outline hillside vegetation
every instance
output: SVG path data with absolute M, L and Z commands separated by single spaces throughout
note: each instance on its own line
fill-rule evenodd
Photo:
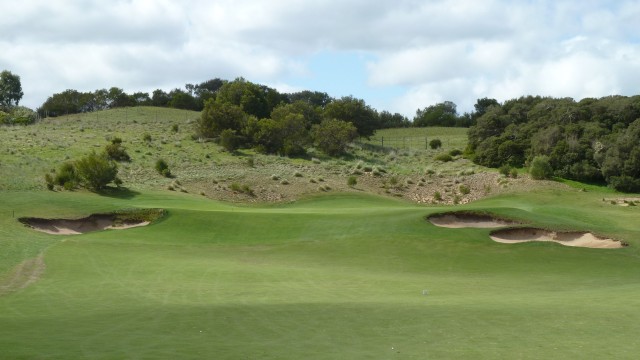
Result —
M 293 200 L 305 194 L 347 191 L 368 192 L 401 197 L 418 202 L 461 203 L 487 195 L 529 186 L 525 177 L 514 179 L 501 178 L 497 173 L 488 173 L 457 154 L 447 162 L 435 160 L 437 156 L 457 150 L 458 154 L 466 145 L 466 129 L 454 128 L 439 128 L 382 130 L 369 140 L 364 138 L 349 146 L 347 154 L 337 157 L 330 157 L 311 147 L 305 156 L 292 158 L 262 154 L 250 148 L 229 152 L 213 142 L 203 141 L 194 136 L 200 113 L 174 109 L 146 107 L 116 109 L 46 119 L 27 127 L 0 127 L 0 135 L 4 140 L 0 145 L 0 190 L 34 190 L 45 189 L 45 176 L 65 163 L 82 157 L 92 150 L 101 151 L 116 138 L 122 139 L 121 145 L 131 157 L 130 162 L 120 162 L 118 176 L 126 187 L 139 190 L 148 189 L 181 191 L 217 199 L 246 202 L 279 201 Z M 158 173 L 155 167 L 160 158 L 167 163 L 172 177 L 165 177 Z M 435 149 L 427 148 L 425 140 L 442 139 L 442 147 Z M 349 176 L 356 176 L 356 186 L 347 186 Z M 461 185 L 469 186 L 470 190 L 466 195 L 459 190 Z M 377 140 L 385 136 L 387 143 L 383 148 Z M 433 197 L 436 192 L 440 193 L 440 201 Z
M 640 100 L 640 96 L 627 97 L 614 96 L 597 99 L 584 99 L 578 102 L 571 99 L 559 99 L 528 96 L 493 105 L 486 111 L 469 130 L 469 153 L 477 164 L 493 167 L 508 166 L 522 167 L 531 163 L 537 156 L 548 163 L 554 176 L 586 182 L 605 182 L 617 190 L 631 192 L 640 192 Z

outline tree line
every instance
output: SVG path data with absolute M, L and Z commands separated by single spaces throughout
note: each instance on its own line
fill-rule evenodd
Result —
M 475 163 L 490 167 L 510 166 L 515 167 L 527 166 L 536 163 L 548 167 L 550 175 L 583 182 L 604 183 L 620 191 L 631 192 L 640 192 L 640 96 L 609 96 L 598 99 L 588 98 L 579 101 L 569 98 L 557 98 L 534 96 L 525 96 L 498 104 L 491 104 L 469 130 L 467 154 Z
M 306 90 L 293 93 L 281 93 L 274 89 L 265 85 L 253 83 L 241 78 L 230 81 L 216 78 L 197 84 L 186 84 L 184 89 L 177 88 L 167 92 L 161 89 L 154 90 L 151 94 L 143 92 L 136 92 L 128 94 L 121 88 L 100 89 L 90 92 L 83 92 L 71 89 L 51 95 L 37 110 L 41 117 L 49 117 L 97 111 L 121 107 L 146 106 L 167 107 L 187 110 L 202 111 L 209 99 L 225 101 L 238 104 L 242 102 L 243 111 L 259 118 L 269 117 L 272 110 L 280 104 L 291 104 L 297 101 L 304 101 L 316 107 L 323 108 L 330 103 L 336 100 L 324 92 Z M 369 120 L 375 128 L 405 127 L 410 125 L 409 119 L 398 113 L 391 113 L 387 111 L 378 112 L 374 110 L 375 116 Z

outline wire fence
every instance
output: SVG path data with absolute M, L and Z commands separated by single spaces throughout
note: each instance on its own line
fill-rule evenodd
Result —
M 427 137 L 389 137 L 381 136 L 379 137 L 373 137 L 368 140 L 367 143 L 374 146 L 378 146 L 384 149 L 386 148 L 397 149 L 428 149 L 428 142 Z

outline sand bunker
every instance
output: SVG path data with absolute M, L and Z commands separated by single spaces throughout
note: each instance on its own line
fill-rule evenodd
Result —
M 428 218 L 431 223 L 439 227 L 454 228 L 464 228 L 468 227 L 479 228 L 495 228 L 519 224 L 516 222 L 497 218 L 489 215 L 467 212 L 458 212 L 456 213 L 451 213 L 435 215 Z
M 627 246 L 627 244 L 617 240 L 599 237 L 589 232 L 556 232 L 542 229 L 530 228 L 518 228 L 512 229 L 497 230 L 491 234 L 491 238 L 497 242 L 510 244 L 534 241 L 550 241 L 559 243 L 566 246 L 584 247 L 593 248 L 621 248 Z
M 109 214 L 99 214 L 80 219 L 52 219 L 24 218 L 20 219 L 21 222 L 35 230 L 50 234 L 61 235 L 73 235 L 108 229 L 124 229 L 148 225 L 150 221 L 120 220 L 117 221 L 117 216 Z

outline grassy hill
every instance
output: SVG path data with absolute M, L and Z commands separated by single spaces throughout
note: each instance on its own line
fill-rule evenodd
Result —
M 518 358 L 523 359 L 610 358 L 636 358 L 640 315 L 633 300 L 640 295 L 640 232 L 637 201 L 594 186 L 533 182 L 524 175 L 508 179 L 459 158 L 445 163 L 433 160 L 439 153 L 464 146 L 464 134 L 445 129 L 388 130 L 376 136 L 442 138 L 445 149 L 381 149 L 374 139 L 353 145 L 350 156 L 332 160 L 312 150 L 308 158 L 293 159 L 261 155 L 246 150 L 233 155 L 222 151 L 216 144 L 192 141 L 190 127 L 198 113 L 152 108 L 134 108 L 45 120 L 31 127 L 0 127 L 0 359 L 109 359 L 118 358 L 173 359 L 331 359 Z M 502 244 L 490 240 L 490 229 L 436 227 L 426 220 L 429 215 L 454 210 L 475 210 L 519 220 L 524 225 L 556 230 L 586 231 L 624 241 L 630 246 L 619 249 L 576 248 L 549 242 Z M 65 161 L 102 148 L 114 136 L 120 137 L 134 161 L 121 165 L 123 181 L 130 190 L 103 196 L 83 191 L 46 191 L 42 174 Z M 72 235 L 50 235 L 25 227 L 18 217 L 73 218 L 125 209 L 165 208 L 167 215 L 149 226 Z M 162 178 L 152 167 L 157 158 L 166 158 L 176 179 Z M 257 193 L 254 197 L 231 189 L 234 183 L 249 185 Z M 346 186 L 348 176 L 358 177 L 355 187 Z M 387 171 L 375 176 L 367 167 L 378 167 Z M 471 193 L 463 196 L 459 186 L 469 184 Z M 442 201 L 434 200 L 433 191 L 441 191 Z M 462 205 L 450 206 L 457 195 Z
M 200 113 L 166 108 L 136 107 L 44 119 L 36 125 L 25 127 L 0 127 L 0 190 L 39 190 L 45 188 L 44 174 L 93 150 L 100 151 L 115 137 L 121 138 L 124 146 L 133 160 L 129 163 L 121 163 L 119 175 L 126 187 L 136 189 L 173 190 L 198 194 L 214 199 L 241 202 L 291 201 L 302 196 L 328 192 L 358 191 L 400 197 L 417 202 L 462 203 L 512 188 L 519 189 L 531 186 L 523 179 L 507 180 L 457 155 L 449 163 L 435 160 L 436 156 L 456 150 L 463 150 L 466 145 L 466 129 L 457 128 L 397 129 L 380 130 L 372 139 L 363 139 L 352 146 L 348 155 L 340 158 L 330 158 L 312 148 L 305 158 L 290 158 L 259 154 L 246 149 L 230 154 L 214 143 L 193 140 L 194 124 Z M 159 158 L 167 161 L 174 178 L 166 178 L 155 172 L 154 165 Z M 435 150 L 425 148 L 425 139 L 441 139 L 443 147 Z M 357 176 L 357 186 L 347 186 L 347 178 Z M 461 183 L 469 187 L 472 191 L 466 194 L 459 191 Z M 388 143 L 383 146 L 377 141 L 385 137 Z M 236 189 L 251 189 L 251 195 Z M 440 200 L 433 198 L 436 192 L 441 193 Z

